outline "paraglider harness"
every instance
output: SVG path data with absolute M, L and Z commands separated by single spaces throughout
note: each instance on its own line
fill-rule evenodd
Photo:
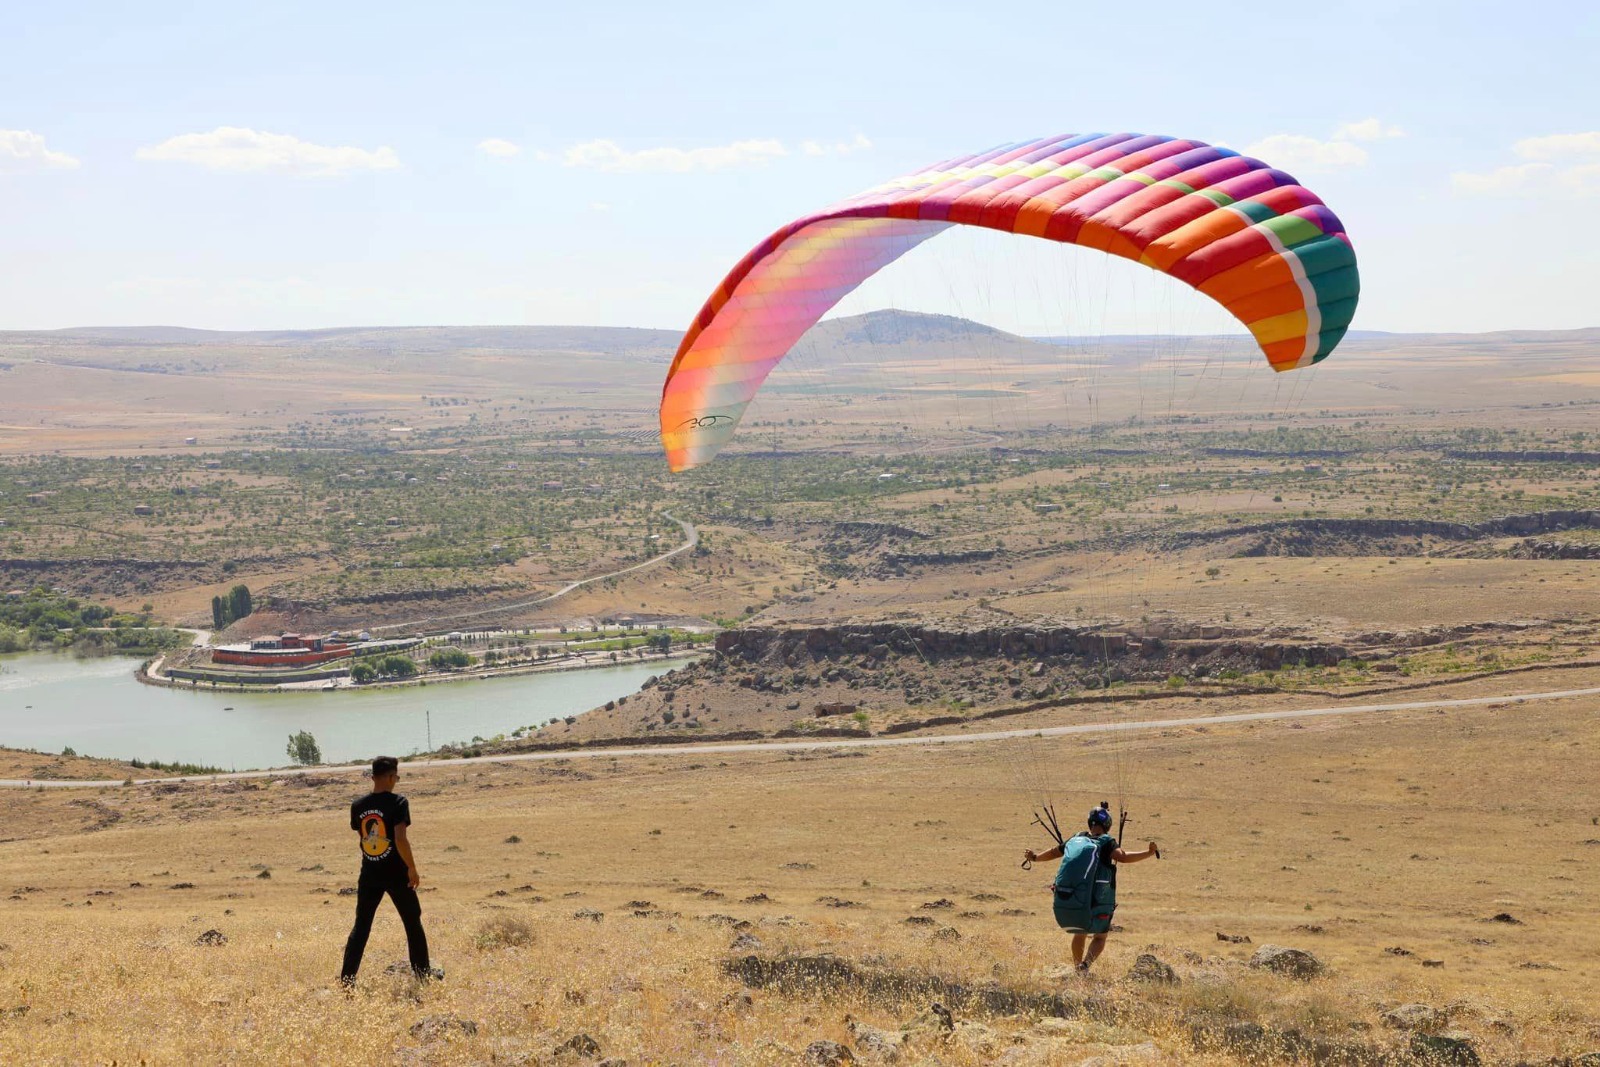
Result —
M 1052 804 L 1044 803 L 1034 814 L 1033 823 L 1042 827 L 1052 838 L 1058 847 L 1065 849 L 1067 839 L 1061 830 Z M 1128 810 L 1119 806 L 1119 814 L 1116 839 L 1120 847 L 1126 825 L 1129 820 Z M 1026 859 L 1021 864 L 1022 870 L 1031 870 L 1034 862 Z M 1109 801 L 1101 801 L 1100 809 L 1109 813 Z M 1158 851 L 1155 858 L 1161 858 Z

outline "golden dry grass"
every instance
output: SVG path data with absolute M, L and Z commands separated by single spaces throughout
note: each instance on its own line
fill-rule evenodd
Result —
M 1049 920 L 1043 873 L 1017 870 L 1016 851 L 1039 842 L 1018 786 L 1044 765 L 1070 819 L 1125 779 L 1134 839 L 1159 838 L 1167 856 L 1124 872 L 1118 933 L 1090 984 L 1103 1008 L 1042 1030 L 1033 1017 L 966 1017 L 984 1026 L 922 1050 L 932 1063 L 1078 1063 L 1094 1055 L 1153 1056 L 1152 1062 L 1230 1063 L 1228 1052 L 1196 1050 L 1187 1035 L 1195 1018 L 1245 1018 L 1350 1040 L 1394 1042 L 1380 1010 L 1416 1000 L 1446 1008 L 1489 1060 L 1569 1054 L 1599 1046 L 1600 990 L 1590 964 L 1600 951 L 1591 905 L 1600 862 L 1592 770 L 1600 728 L 1593 699 L 1556 703 L 1168 731 L 1138 737 L 788 755 L 784 753 L 479 765 L 409 775 L 429 935 L 448 980 L 416 993 L 382 969 L 404 955 L 397 920 L 381 911 L 359 993 L 349 1000 L 332 990 L 351 901 L 334 895 L 356 866 L 342 811 L 358 781 L 119 789 L 97 799 L 125 814 L 112 829 L 82 833 L 83 796 L 0 794 L 9 821 L 39 832 L 0 846 L 0 889 L 25 890 L 0 900 L 0 1059 L 7 1062 L 460 1063 L 551 1061 L 550 1050 L 581 1031 L 630 1063 L 792 1063 L 812 1040 L 851 1041 L 846 1017 L 892 1029 L 926 1004 L 880 992 L 747 990 L 721 969 L 734 933 L 716 914 L 750 922 L 767 955 L 833 952 L 859 966 L 1037 991 L 1061 990 L 1066 941 Z M 1311 949 L 1330 965 L 1332 976 L 1305 985 L 1245 970 L 1241 962 L 1264 941 Z M 1184 984 L 1153 991 L 1120 980 L 1135 954 L 1148 949 L 1176 967 Z M 526 923 L 531 943 L 501 948 L 486 922 Z M 472 1021 L 477 1033 L 430 1028 L 439 1017 Z M 226 946 L 194 944 L 211 927 L 229 936 Z M 1217 932 L 1251 936 L 1253 945 L 1219 944 Z M 606 913 L 599 923 L 573 916 L 584 907 Z M 1504 912 L 1521 924 L 1485 922 Z

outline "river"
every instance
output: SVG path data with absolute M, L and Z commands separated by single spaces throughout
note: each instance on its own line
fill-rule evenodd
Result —
M 237 770 L 286 765 L 287 736 L 302 729 L 313 733 L 327 762 L 362 760 L 381 753 L 404 755 L 429 749 L 429 720 L 433 745 L 490 737 L 589 709 L 637 691 L 645 679 L 666 669 L 660 662 L 362 691 L 253 693 L 176 689 L 141 684 L 134 678 L 135 661 L 124 658 L 79 659 L 67 654 L 26 653 L 0 657 L 0 746 L 58 752 L 69 745 L 81 755 L 189 762 Z

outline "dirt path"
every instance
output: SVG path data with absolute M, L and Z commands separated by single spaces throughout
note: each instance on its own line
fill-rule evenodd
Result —
M 1435 709 L 1462 708 L 1600 696 L 1600 686 L 1575 689 L 1464 698 L 1450 698 L 1391 703 L 1274 710 L 1118 723 L 1098 723 L 961 734 L 842 740 L 727 743 L 672 746 L 614 747 L 496 755 L 461 759 L 405 761 L 407 768 L 452 767 L 478 763 L 684 755 L 703 757 L 710 754 L 872 748 L 898 746 L 983 743 L 1028 737 L 1046 737 L 1168 729 L 1182 727 Z M 278 770 L 261 770 L 179 778 L 135 779 L 134 784 L 219 781 L 283 776 L 287 774 L 340 774 L 366 771 L 365 765 L 349 764 Z M 108 788 L 124 784 L 113 780 L 38 780 L 0 779 L 0 788 Z
M 698 531 L 692 524 L 663 510 L 662 515 L 677 525 L 685 536 L 685 541 L 677 547 L 643 562 L 615 571 L 571 582 L 553 593 L 530 600 L 497 605 L 493 607 L 443 615 L 429 616 L 405 622 L 373 627 L 370 632 L 412 628 L 424 625 L 499 614 L 541 605 L 562 597 L 581 587 L 647 569 L 695 548 L 699 543 Z

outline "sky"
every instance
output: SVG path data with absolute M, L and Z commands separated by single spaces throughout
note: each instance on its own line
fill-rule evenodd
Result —
M 473 3 L 57 3 L 13 5 L 0 20 L 0 329 L 162 324 L 224 329 L 441 324 L 586 324 L 683 329 L 727 270 L 766 234 L 798 215 L 902 173 L 1003 142 L 1083 131 L 1148 131 L 1229 144 L 1296 174 L 1342 216 L 1360 257 L 1364 294 L 1354 329 L 1414 331 L 1600 326 L 1600 243 L 1592 235 L 1600 185 L 1600 5 L 1591 0 L 1480 2 L 979 5 L 934 3 Z M 1027 238 L 943 235 L 847 300 L 847 311 L 885 302 L 922 311 L 986 312 L 993 325 L 1030 333 L 1069 333 L 1077 326 L 1069 302 L 1005 298 L 1086 271 L 1141 271 L 1086 250 L 1021 248 Z M 1147 290 L 1134 285 L 1098 315 L 1100 332 L 1137 332 L 1148 325 Z

